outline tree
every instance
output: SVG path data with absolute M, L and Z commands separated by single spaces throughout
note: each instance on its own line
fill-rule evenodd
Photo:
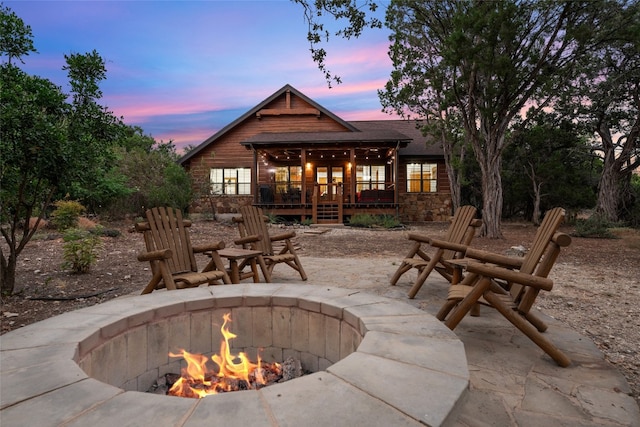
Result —
M 0 6 L 0 55 L 7 56 L 7 62 L 10 66 L 14 57 L 21 61 L 21 57 L 27 55 L 31 52 L 36 52 L 33 43 L 33 34 L 30 26 L 25 25 L 24 21 L 8 8 Z
M 603 10 L 598 27 L 601 43 L 593 54 L 587 57 L 580 68 L 581 74 L 572 82 L 571 91 L 558 103 L 557 108 L 565 114 L 578 120 L 587 131 L 595 136 L 593 148 L 603 158 L 603 170 L 599 180 L 596 213 L 609 221 L 617 221 L 625 217 L 632 209 L 631 179 L 633 170 L 640 167 L 640 3 L 622 1 L 609 3 L 609 8 Z
M 98 96 L 97 82 L 105 75 L 101 72 L 104 62 L 95 52 L 85 55 L 72 55 L 67 61 L 74 102 L 70 105 L 66 101 L 67 95 L 58 87 L 46 79 L 29 75 L 10 63 L 3 64 L 0 68 L 0 165 L 0 231 L 8 246 L 8 252 L 0 245 L 0 289 L 3 294 L 13 293 L 15 286 L 15 272 L 18 256 L 33 235 L 55 195 L 72 188 L 79 182 L 83 184 L 99 173 L 111 129 L 108 125 L 114 121 L 94 102 Z M 14 25 L 15 35 L 2 35 L 7 39 L 16 40 L 23 39 L 21 45 L 27 49 L 16 48 L 16 43 L 3 45 L 0 54 L 13 58 L 22 53 L 30 51 L 30 31 Z M 8 9 L 0 9 L 0 14 L 3 23 L 10 19 L 16 20 Z M 38 217 L 34 224 L 30 219 L 34 216 Z
M 477 2 L 435 1 L 420 2 L 400 0 L 391 3 L 387 11 L 386 25 L 393 30 L 391 52 L 394 68 L 391 78 L 381 96 L 389 105 L 395 99 L 395 108 L 457 115 L 463 124 L 466 139 L 472 147 L 481 170 L 483 207 L 483 235 L 494 238 L 501 237 L 501 221 L 503 198 L 501 170 L 502 154 L 511 140 L 507 137 L 509 126 L 526 105 L 532 104 L 532 108 L 539 110 L 545 107 L 571 75 L 572 66 L 584 53 L 590 39 L 589 29 L 596 11 L 583 2 L 540 2 L 518 1 Z
M 407 111 L 432 112 L 434 118 L 455 114 L 463 125 L 466 140 L 472 147 L 481 169 L 483 205 L 483 234 L 490 237 L 500 237 L 502 203 L 501 156 L 509 141 L 505 136 L 512 120 L 527 106 L 532 105 L 539 110 L 546 107 L 572 75 L 576 63 L 592 45 L 596 18 L 606 2 L 577 1 L 573 2 L 504 0 L 489 2 L 395 0 L 387 8 L 386 25 L 393 31 L 390 55 L 394 64 L 394 71 L 380 99 L 401 114 Z M 315 30 L 324 10 L 330 10 L 333 16 L 350 17 L 353 11 L 362 12 L 356 0 L 318 0 L 311 2 L 295 0 L 317 14 L 305 14 L 310 22 L 311 42 L 318 42 L 329 33 Z M 349 20 L 345 34 L 356 35 L 370 22 L 363 19 Z M 322 70 L 324 56 L 315 58 Z M 359 3 L 375 10 L 369 1 Z
M 103 59 L 95 50 L 89 53 L 65 55 L 66 65 L 62 68 L 67 71 L 72 94 L 68 124 L 69 138 L 78 142 L 73 158 L 76 163 L 66 184 L 60 188 L 59 198 L 67 194 L 74 199 L 82 200 L 84 205 L 93 212 L 123 191 L 120 185 L 122 177 L 114 176 L 116 161 L 113 149 L 122 134 L 123 123 L 98 102 L 103 97 L 99 85 L 106 77 L 106 67 Z
M 334 32 L 333 35 L 347 39 L 358 38 L 365 28 L 382 28 L 382 23 L 379 19 L 366 15 L 375 12 L 378 8 L 376 1 L 363 0 L 291 0 L 303 7 L 305 19 L 309 26 L 307 38 L 310 44 L 310 50 L 312 57 L 325 77 L 330 88 L 333 83 L 341 84 L 341 76 L 333 75 L 326 65 L 327 51 L 319 45 L 329 40 L 331 33 L 322 21 L 323 16 L 327 15 L 338 21 L 346 22 L 344 27 Z
M 581 129 L 572 122 L 558 118 L 556 114 L 541 114 L 526 126 L 514 134 L 514 141 L 505 149 L 502 175 L 505 182 L 505 213 L 524 214 L 536 225 L 540 224 L 542 213 L 546 210 L 559 205 L 574 211 L 580 209 L 593 207 L 595 200 L 595 186 L 599 169 L 599 162 L 595 162 L 585 136 L 580 134 Z
M 190 178 L 186 170 L 177 164 L 178 155 L 173 142 L 163 143 L 165 142 L 156 143 L 152 137 L 142 133 L 142 129 L 134 127 L 127 132 L 128 136 L 117 151 L 118 163 L 118 174 L 125 177 L 127 187 L 131 190 L 117 201 L 118 206 L 125 206 L 128 212 L 134 212 L 143 216 L 145 209 L 158 206 L 169 206 L 177 209 L 186 210 L 193 200 L 193 192 Z
M 3 294 L 13 294 L 15 283 L 15 273 L 18 256 L 35 232 L 55 193 L 69 175 L 74 146 L 67 137 L 66 121 L 68 106 L 65 102 L 66 96 L 60 89 L 47 80 L 28 75 L 13 65 L 5 64 L 0 67 L 0 99 L 2 107 L 0 115 L 0 231 L 8 246 L 8 254 L 0 245 L 0 289 Z M 29 221 L 34 216 L 39 217 L 34 224 Z

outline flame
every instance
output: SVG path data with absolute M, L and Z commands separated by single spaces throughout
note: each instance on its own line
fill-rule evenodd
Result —
M 182 369 L 181 376 L 173 385 L 169 391 L 170 395 L 186 397 L 195 397 L 200 398 L 213 394 L 233 390 L 237 380 L 245 382 L 248 389 L 254 388 L 253 384 L 265 385 L 266 381 L 263 372 L 262 361 L 259 355 L 257 363 L 252 363 L 243 351 L 237 355 L 233 355 L 230 350 L 229 340 L 238 337 L 228 330 L 227 324 L 232 320 L 229 312 L 223 315 L 224 322 L 220 329 L 223 337 L 220 346 L 220 354 L 215 354 L 210 358 L 218 367 L 217 373 L 208 371 L 206 365 L 208 358 L 200 354 L 193 354 L 181 349 L 178 353 L 169 353 L 169 357 L 183 357 L 188 366 Z M 279 370 L 280 364 L 273 364 L 275 368 Z

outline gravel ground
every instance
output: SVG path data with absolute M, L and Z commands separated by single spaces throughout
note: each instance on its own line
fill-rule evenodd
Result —
M 544 312 L 562 321 L 594 341 L 610 363 L 618 368 L 628 380 L 635 398 L 640 403 L 640 231 L 627 229 L 614 230 L 620 238 L 611 240 L 574 238 L 571 245 L 562 252 L 550 276 L 556 282 L 553 291 L 539 296 L 538 305 Z M 136 256 L 143 248 L 141 236 L 131 232 L 131 223 L 103 224 L 122 233 L 117 237 L 104 237 L 97 264 L 86 274 L 71 274 L 62 269 L 62 240 L 56 232 L 43 230 L 27 246 L 18 260 L 16 295 L 2 298 L 1 334 L 70 310 L 99 303 L 122 295 L 139 292 L 150 277 L 148 265 L 137 261 Z M 300 256 L 368 258 L 375 257 L 402 258 L 409 249 L 405 230 L 382 230 L 345 228 L 318 234 L 308 233 L 309 229 L 299 227 L 296 242 Z M 535 227 L 522 223 L 506 223 L 503 227 L 504 239 L 475 238 L 473 247 L 506 254 L 512 246 L 528 247 L 535 233 Z M 228 222 L 195 221 L 191 231 L 193 243 L 224 240 L 229 247 L 238 236 L 235 227 Z M 408 227 L 413 231 L 440 238 L 446 231 L 448 223 L 433 223 Z M 567 226 L 563 231 L 571 234 L 573 230 Z

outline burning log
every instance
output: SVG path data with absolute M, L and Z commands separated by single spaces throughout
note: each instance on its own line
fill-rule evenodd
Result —
M 220 354 L 215 354 L 210 358 L 217 366 L 218 370 L 209 370 L 206 365 L 209 359 L 202 354 L 193 354 L 183 350 L 175 354 L 170 352 L 169 357 L 183 357 L 187 363 L 187 367 L 183 369 L 181 375 L 175 374 L 167 374 L 156 381 L 148 392 L 154 393 L 193 398 L 201 398 L 208 395 L 226 392 L 261 388 L 277 382 L 283 382 L 303 375 L 300 361 L 291 357 L 287 358 L 282 364 L 276 363 L 264 363 L 258 355 L 258 363 L 252 363 L 242 351 L 237 355 L 231 354 L 229 340 L 237 336 L 228 330 L 227 323 L 231 321 L 230 313 L 223 315 L 224 321 L 221 330 L 223 337 L 220 347 Z

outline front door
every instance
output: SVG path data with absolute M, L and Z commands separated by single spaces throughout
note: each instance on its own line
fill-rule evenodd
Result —
M 338 185 L 342 185 L 344 181 L 344 169 L 340 166 L 334 166 L 330 167 L 326 166 L 318 166 L 316 169 L 316 181 L 319 185 L 320 197 L 320 202 L 330 202 L 335 201 L 338 190 Z

